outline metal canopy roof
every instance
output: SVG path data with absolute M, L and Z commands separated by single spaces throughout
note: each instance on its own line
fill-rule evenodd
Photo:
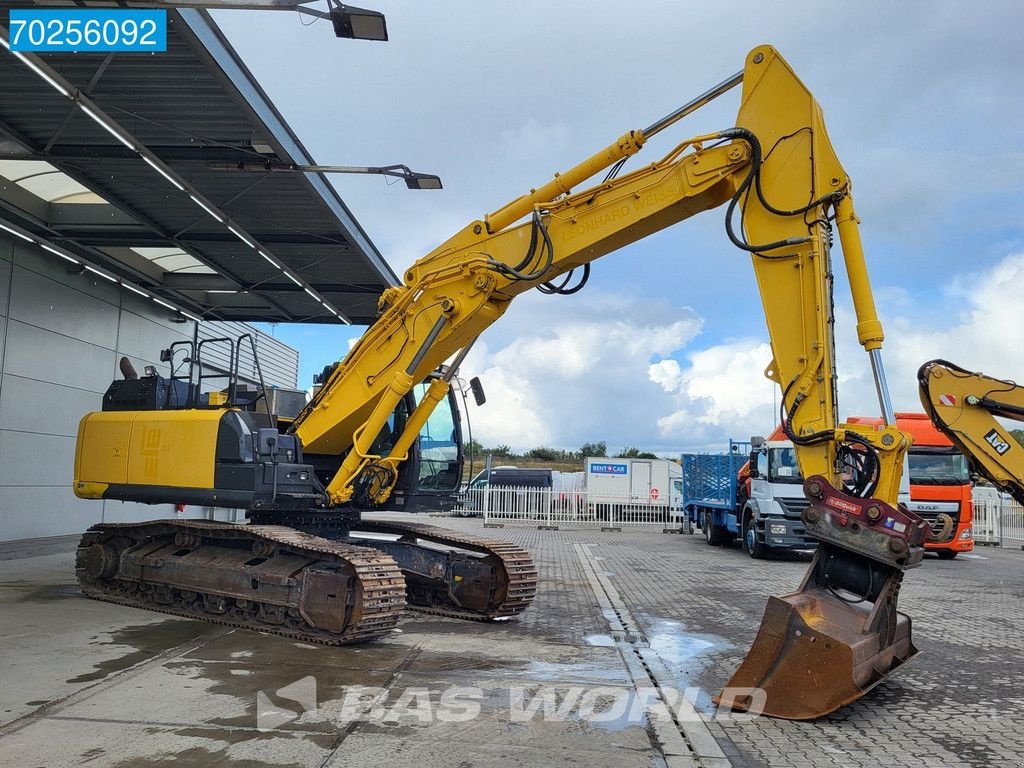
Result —
M 20 59 L 0 47 L 0 217 L 40 241 L 48 243 L 205 319 L 371 323 L 376 316 L 376 300 L 382 289 L 398 280 L 333 188 L 317 173 L 248 173 L 223 169 L 225 164 L 268 160 L 311 165 L 313 161 L 205 11 L 168 11 L 167 53 L 145 54 L 45 53 Z M 25 62 L 34 62 L 70 93 L 67 97 Z M 6 27 L 8 9 L 22 3 L 0 0 L 0 18 Z

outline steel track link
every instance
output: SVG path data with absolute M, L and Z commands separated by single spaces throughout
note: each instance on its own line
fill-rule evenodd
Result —
M 352 611 L 359 619 L 339 633 L 326 631 L 302 622 L 304 626 L 291 628 L 256 620 L 215 614 L 181 605 L 167 605 L 130 597 L 117 591 L 124 582 L 115 578 L 94 580 L 80 567 L 75 571 L 83 591 L 89 598 L 235 627 L 270 633 L 324 645 L 340 645 L 371 640 L 389 633 L 396 625 L 405 605 L 405 581 L 398 566 L 390 556 L 373 549 L 326 539 L 282 526 L 229 524 L 206 521 L 164 520 L 138 524 L 112 523 L 94 526 L 85 533 L 78 549 L 82 550 L 105 539 L 126 535 L 138 542 L 146 539 L 182 533 L 223 540 L 267 541 L 301 555 L 311 555 L 346 564 L 352 568 L 360 586 L 361 604 Z
M 504 568 L 508 582 L 505 600 L 495 609 L 485 614 L 465 610 L 452 606 L 427 606 L 408 604 L 409 609 L 418 612 L 471 620 L 486 621 L 514 616 L 527 608 L 535 597 L 538 579 L 537 568 L 529 552 L 507 541 L 486 537 L 477 537 L 463 532 L 419 523 L 394 521 L 370 520 L 364 518 L 352 527 L 353 534 L 358 532 L 391 534 L 400 536 L 409 535 L 434 543 L 464 549 L 498 558 Z

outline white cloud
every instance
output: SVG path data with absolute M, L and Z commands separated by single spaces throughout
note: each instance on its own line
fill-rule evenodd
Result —
M 474 348 L 463 367 L 463 376 L 480 375 L 488 394 L 488 404 L 473 411 L 474 433 L 485 445 L 508 444 L 515 448 L 531 448 L 542 444 L 575 449 L 585 442 L 605 440 L 612 449 L 636 443 L 653 450 L 662 444 L 656 429 L 657 415 L 671 404 L 670 396 L 647 375 L 649 365 L 682 349 L 700 331 L 701 321 L 691 310 L 653 301 L 592 291 L 570 299 L 532 294 L 520 298 L 504 319 Z
M 1014 0 L 992 0 L 983 14 L 957 0 L 935 0 L 924 17 L 916 4 L 881 2 L 806 5 L 797 24 L 787 23 L 773 3 L 739 0 L 728 25 L 717 24 L 720 8 L 662 0 L 617 18 L 614 51 L 607 44 L 607 1 L 582 14 L 572 3 L 492 4 L 455 0 L 439 15 L 432 4 L 406 3 L 387 9 L 392 40 L 386 45 L 339 45 L 328 26 L 275 23 L 273 46 L 266 45 L 266 13 L 215 12 L 216 18 L 315 159 L 325 163 L 404 163 L 443 176 L 443 192 L 412 192 L 370 176 L 333 176 L 348 205 L 398 274 L 454 232 L 610 143 L 625 130 L 648 124 L 735 70 L 750 47 L 770 38 L 816 95 L 825 112 L 832 142 L 854 180 L 865 245 L 876 286 L 876 299 L 889 336 L 884 352 L 896 408 L 917 409 L 915 374 L 920 362 L 940 354 L 971 367 L 1024 379 L 1024 356 L 1016 358 L 1024 328 L 1013 279 L 1020 285 L 1020 259 L 997 260 L 1024 247 L 1020 80 L 1024 51 L 1018 40 L 1024 6 Z M 491 402 L 474 413 L 484 442 L 577 446 L 585 440 L 713 449 L 773 421 L 772 388 L 763 378 L 763 325 L 744 258 L 725 247 L 719 210 L 600 260 L 589 290 L 570 299 L 523 296 L 482 340 L 469 361 L 484 378 Z M 876 413 L 877 405 L 866 356 L 856 343 L 851 313 L 840 304 L 836 323 L 842 413 Z M 683 137 L 732 125 L 739 97 L 734 91 L 660 135 L 627 168 L 652 161 Z M 334 360 L 338 344 L 296 338 L 304 360 Z M 708 328 L 737 338 L 717 345 L 692 337 L 705 319 Z M 692 29 L 701 29 L 702 46 L 677 44 Z M 956 66 L 936 66 L 938 52 L 951 53 Z M 614 292 L 646 289 L 647 300 Z M 678 307 L 698 305 L 701 316 Z M 956 283 L 947 275 L 972 273 Z
M 916 379 L 917 370 L 923 362 L 936 358 L 945 358 L 964 367 L 998 377 L 1024 381 L 1024 303 L 1020 299 L 1020 286 L 1024 285 L 1024 252 L 1005 257 L 989 270 L 955 276 L 949 282 L 944 296 L 945 314 L 931 326 L 920 321 L 921 313 L 913 313 L 912 308 L 888 321 L 885 315 L 887 338 L 883 353 L 894 404 L 897 410 L 920 410 Z M 837 333 L 842 333 L 846 341 L 840 351 L 843 356 L 839 363 L 852 360 L 840 382 L 840 396 L 844 413 L 853 413 L 845 405 L 878 412 L 866 356 L 852 343 L 854 320 L 849 310 L 841 310 L 837 317 Z
M 763 374 L 772 354 L 764 339 L 746 338 L 694 349 L 702 321 L 691 310 L 633 298 L 597 293 L 568 312 L 548 297 L 524 297 L 509 326 L 527 320 L 525 330 L 495 333 L 493 348 L 481 343 L 463 369 L 481 376 L 488 391 L 488 405 L 473 412 L 475 434 L 486 445 L 505 443 L 517 449 L 544 444 L 572 449 L 589 440 L 606 440 L 612 449 L 631 444 L 671 454 L 684 450 L 721 450 L 729 439 L 770 432 L 777 422 L 778 389 Z M 915 372 L 924 361 L 940 356 L 1001 378 L 1024 379 L 1024 304 L 1017 299 L 1018 286 L 1024 285 L 1024 254 L 1009 255 L 986 273 L 951 278 L 945 292 L 951 307 L 936 326 L 921 326 L 914 319 L 913 295 L 902 289 L 879 288 L 877 296 L 896 300 L 879 302 L 888 335 L 883 353 L 896 410 L 920 411 Z M 841 305 L 836 309 L 840 416 L 878 414 L 879 408 L 866 353 L 857 344 L 853 312 Z M 900 314 L 885 318 L 894 307 Z
M 729 437 L 743 439 L 753 433 L 770 431 L 773 421 L 774 386 L 762 374 L 771 359 L 770 345 L 757 339 L 744 339 L 717 345 L 688 354 L 689 365 L 684 369 L 674 360 L 652 365 L 649 371 L 650 377 L 674 396 L 674 408 L 672 412 L 659 418 L 657 424 L 662 436 L 683 447 L 718 449 Z

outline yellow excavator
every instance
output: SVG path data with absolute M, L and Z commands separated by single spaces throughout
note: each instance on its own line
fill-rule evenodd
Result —
M 186 349 L 188 373 L 117 380 L 104 399 L 104 409 L 81 420 L 73 489 L 82 498 L 244 507 L 248 525 L 180 520 L 95 525 L 84 535 L 78 553 L 78 578 L 87 596 L 336 645 L 381 636 L 393 627 L 404 605 L 455 617 L 489 619 L 515 615 L 531 603 L 538 576 L 530 554 L 506 542 L 372 517 L 372 510 L 411 510 L 459 487 L 461 440 L 450 383 L 471 345 L 526 290 L 567 295 L 582 289 L 595 259 L 705 210 L 725 205 L 726 236 L 750 258 L 759 285 L 774 357 L 765 374 L 782 388 L 782 423 L 797 452 L 809 501 L 802 517 L 808 533 L 822 542 L 798 592 L 770 601 L 750 653 L 728 684 L 730 689 L 752 689 L 751 696 L 724 697 L 722 704 L 785 718 L 817 718 L 860 697 L 915 654 L 909 618 L 896 610 L 902 572 L 921 563 L 928 524 L 896 503 L 908 437 L 896 428 L 880 356 L 883 334 L 871 292 L 848 178 L 830 143 L 819 104 L 773 47 L 761 46 L 748 53 L 743 70 L 643 130 L 631 130 L 579 164 L 467 226 L 403 272 L 402 284 L 382 292 L 379 318 L 339 364 L 326 370 L 319 390 L 299 413 L 287 419 L 231 384 L 225 392 L 203 393 L 202 350 Z M 833 331 L 833 224 L 840 240 L 857 319 L 857 338 L 870 357 L 885 427 L 838 423 Z M 743 89 L 735 126 L 683 140 L 664 156 L 625 174 L 622 165 L 651 138 L 737 85 Z
M 997 417 L 1019 422 L 1024 421 L 1024 388 L 1012 381 L 993 378 L 977 372 L 972 372 L 946 360 L 933 360 L 922 365 L 918 372 L 919 392 L 923 406 L 933 422 L 971 461 L 973 467 L 999 488 L 1009 493 L 1020 503 L 1024 504 L 1024 449 L 1002 424 L 997 421 Z

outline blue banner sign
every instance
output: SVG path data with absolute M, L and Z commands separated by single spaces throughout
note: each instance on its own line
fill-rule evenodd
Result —
M 590 474 L 619 475 L 626 475 L 628 468 L 627 464 L 613 463 L 592 463 L 590 466 Z
M 10 9 L 9 38 L 11 51 L 35 52 L 166 52 L 167 22 L 166 10 L 82 9 Z

